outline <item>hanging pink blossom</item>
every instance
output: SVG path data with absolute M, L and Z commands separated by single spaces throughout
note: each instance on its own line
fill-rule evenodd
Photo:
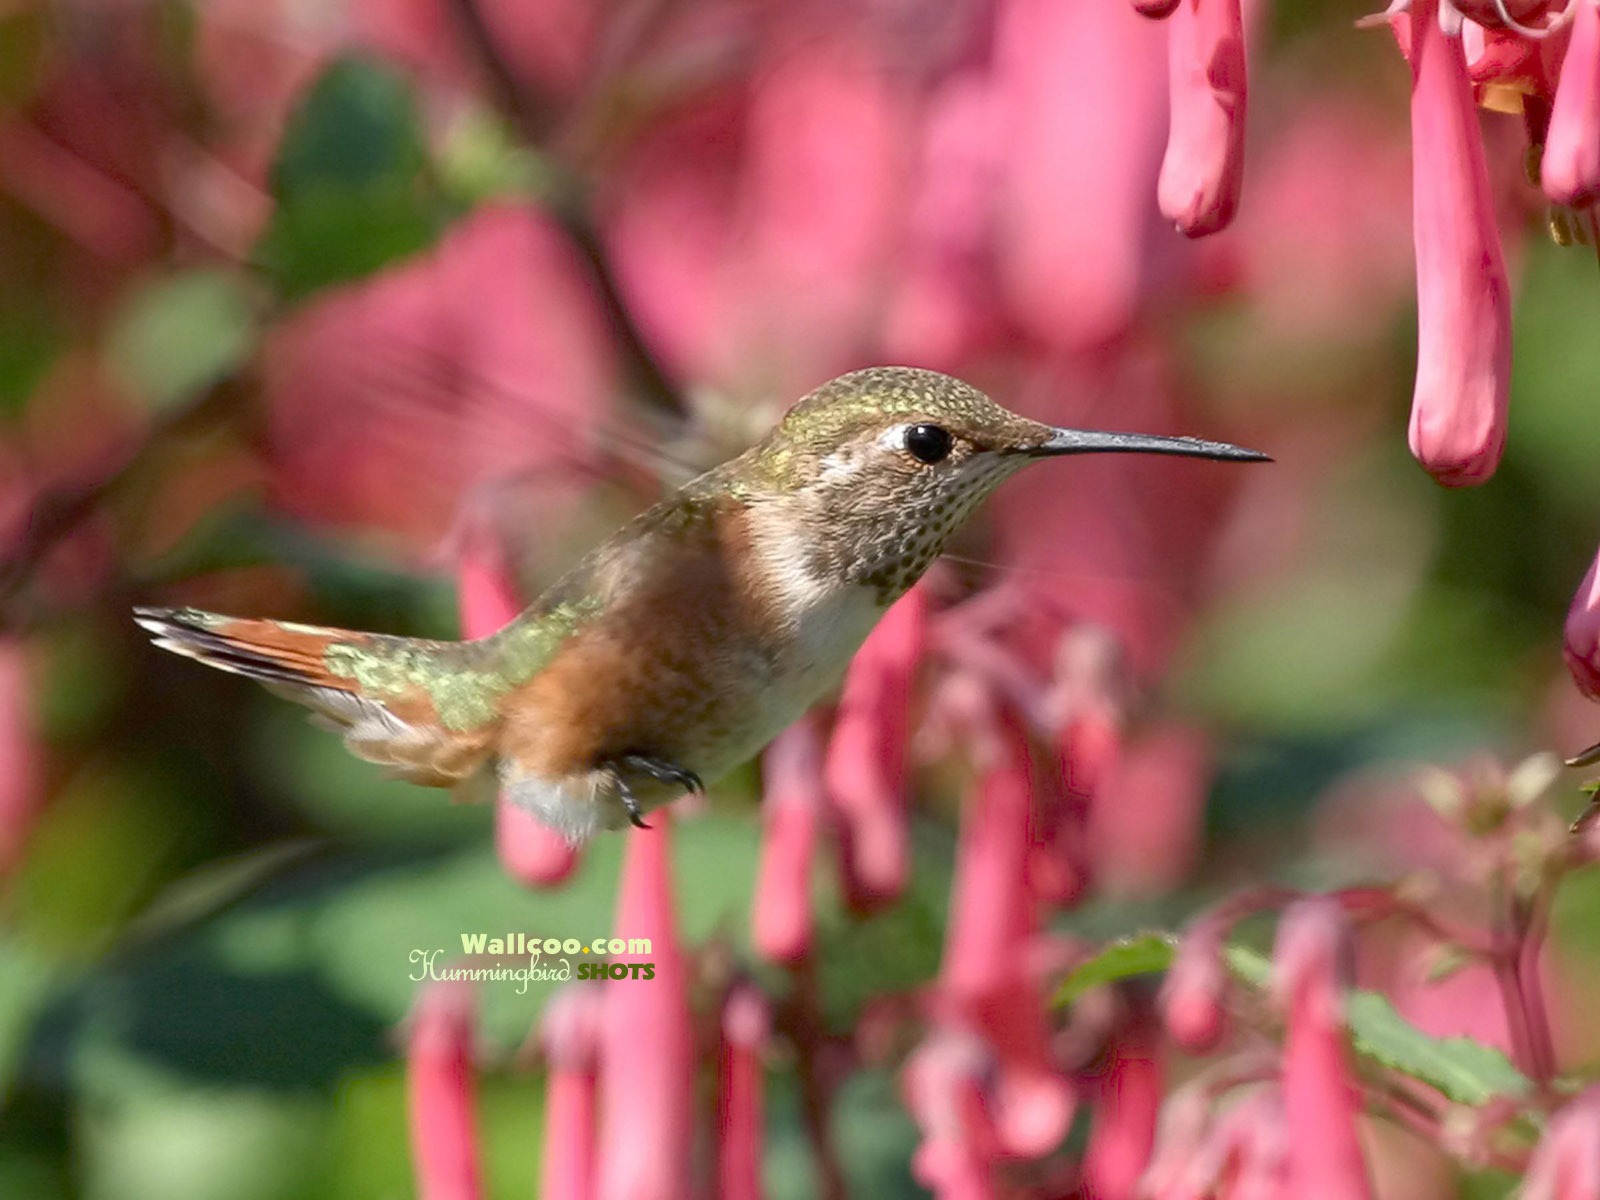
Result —
M 547 1075 L 539 1196 L 544 1200 L 590 1200 L 594 1192 L 597 1055 L 604 1010 L 604 991 L 579 981 L 560 990 L 548 1001 L 541 1018 L 540 1035 Z
M 770 1034 L 771 1015 L 766 1000 L 754 986 L 740 983 L 730 993 L 722 1012 L 722 1043 L 718 1105 L 718 1196 L 723 1200 L 759 1200 L 765 1195 L 762 1181 L 764 1105 L 763 1100 L 765 1066 L 762 1059 Z
M 1588 205 L 1600 197 L 1600 3 L 1595 0 L 1574 0 L 1570 42 L 1562 65 L 1540 167 L 1540 179 L 1546 195 L 1555 203 L 1577 207 Z
M 1053 1147 L 1065 1132 L 1075 1107 L 1072 1093 L 1050 1056 L 1045 1008 L 1038 981 L 1032 975 L 1029 950 L 1037 928 L 1036 902 L 1028 877 L 1032 775 L 1027 737 L 1015 712 L 1002 708 L 995 723 L 996 742 L 993 757 L 980 764 L 980 780 L 964 810 L 936 1003 L 946 1024 L 980 1032 L 1000 1064 L 990 1109 L 1002 1151 L 1021 1156 L 1039 1155 Z
M 1138 1013 L 1127 1022 L 1106 1052 L 1106 1061 L 1096 1080 L 1098 1093 L 1094 1101 L 1094 1117 L 1083 1165 L 1086 1196 L 1098 1200 L 1132 1200 L 1138 1193 L 1138 1183 L 1150 1159 L 1163 1090 L 1159 1043 L 1149 1017 Z
M 909 709 L 913 677 L 922 652 L 927 610 L 925 589 L 914 588 L 889 609 L 853 659 L 843 687 L 833 733 L 828 746 L 824 772 L 830 802 L 839 819 L 842 863 L 847 894 L 853 907 L 863 911 L 899 897 L 909 875 L 908 814 L 904 791 Z
M 1170 128 L 1158 184 L 1158 200 L 1161 211 L 1186 236 L 1196 237 L 1220 231 L 1230 223 L 1237 208 L 1243 173 L 1247 83 L 1246 53 L 1240 0 L 1183 0 L 1167 23 L 1170 78 Z
M 474 1200 L 483 1194 L 478 1156 L 473 1079 L 474 996 L 470 985 L 454 982 L 425 984 L 410 1018 L 407 1041 L 407 1083 L 410 1117 L 410 1139 L 419 1200 Z
M 815 718 L 806 718 L 778 736 L 763 755 L 764 789 L 762 803 L 763 837 L 752 909 L 752 945 L 769 962 L 794 963 L 809 953 L 813 942 L 812 873 L 821 816 L 826 799 L 822 783 L 823 750 L 821 733 Z
M 1571 604 L 1566 618 L 1564 654 L 1567 666 L 1579 688 L 1590 697 L 1600 699 L 1600 557 L 1591 565 Z
M 1417 271 L 1418 333 L 1417 368 L 1410 427 L 1411 451 L 1434 478 L 1450 487 L 1480 484 L 1493 474 L 1504 446 L 1511 360 L 1509 288 L 1493 209 L 1478 122 L 1460 40 L 1445 33 L 1439 24 L 1439 0 L 1414 0 L 1409 13 L 1409 54 L 1412 68 L 1413 208 Z
M 471 511 L 458 534 L 458 593 L 462 636 L 469 638 L 485 638 L 511 622 L 525 607 L 517 592 L 506 558 L 506 550 L 487 513 Z M 559 833 L 501 795 L 495 802 L 495 839 L 498 855 L 508 874 L 530 887 L 545 887 L 561 882 L 571 873 L 577 861 L 577 851 Z
M 39 784 L 39 752 L 33 736 L 29 706 L 30 693 L 24 645 L 15 639 L 0 637 L 0 878 L 4 878 L 21 857 L 33 819 Z
M 675 923 L 670 858 L 672 827 L 669 812 L 662 808 L 651 815 L 651 830 L 629 830 L 613 927 L 614 937 L 651 940 L 650 953 L 612 958 L 613 963 L 637 964 L 637 977 L 607 979 L 600 1045 L 599 1200 L 685 1200 L 689 1195 L 693 1132 L 695 1047 L 687 991 L 687 970 Z
M 1319 1195 L 1330 1200 L 1365 1200 L 1372 1194 L 1356 1129 L 1360 1108 L 1344 1025 L 1344 995 L 1351 949 L 1347 919 L 1335 900 L 1319 897 L 1295 902 L 1282 914 L 1274 950 L 1273 991 L 1278 1004 L 1286 1012 L 1287 1034 L 1283 1060 L 1284 1109 L 1291 1135 L 1289 1163 L 1294 1195 Z

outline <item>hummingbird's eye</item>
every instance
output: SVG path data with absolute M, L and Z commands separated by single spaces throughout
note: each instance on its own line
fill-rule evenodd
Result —
M 907 427 L 904 436 L 904 449 L 920 462 L 931 465 L 940 462 L 948 456 L 952 447 L 952 436 L 947 430 L 935 424 L 918 424 Z

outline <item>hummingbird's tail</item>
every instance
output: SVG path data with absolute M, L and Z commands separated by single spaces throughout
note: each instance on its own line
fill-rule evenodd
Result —
M 191 608 L 135 608 L 135 621 L 152 634 L 156 646 L 258 681 L 273 692 L 313 709 L 317 721 L 341 734 L 354 755 L 388 767 L 393 774 L 424 786 L 478 789 L 500 717 L 474 670 L 484 652 L 484 643 L 433 642 L 258 619 L 235 618 Z

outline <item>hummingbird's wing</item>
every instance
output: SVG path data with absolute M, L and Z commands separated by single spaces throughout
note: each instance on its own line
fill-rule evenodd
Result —
M 155 645 L 259 682 L 273 692 L 312 708 L 321 723 L 341 734 L 352 754 L 387 767 L 401 778 L 427 786 L 454 787 L 474 778 L 484 764 L 501 716 L 495 706 L 497 678 L 480 643 L 437 642 L 324 628 L 268 620 L 235 618 L 193 609 L 136 608 L 136 622 L 155 635 Z

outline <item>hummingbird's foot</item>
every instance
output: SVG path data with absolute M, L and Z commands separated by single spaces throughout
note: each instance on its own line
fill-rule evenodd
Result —
M 632 825 L 637 828 L 648 829 L 652 827 L 643 819 L 643 809 L 627 781 L 626 772 L 637 772 L 647 775 L 659 782 L 681 786 L 689 793 L 704 794 L 704 785 L 696 773 L 678 767 L 662 759 L 646 755 L 633 754 L 619 757 L 605 763 L 617 784 L 618 795 Z
M 680 785 L 687 793 L 704 795 L 704 784 L 697 774 L 661 759 L 643 755 L 627 755 L 618 760 L 620 766 L 646 773 L 660 782 Z
M 650 830 L 651 826 L 643 818 L 643 812 L 638 800 L 624 778 L 620 771 L 613 768 L 612 774 L 616 781 L 620 799 L 627 813 L 629 821 L 635 828 Z
M 638 798 L 633 789 L 627 785 L 627 779 L 622 776 L 621 762 L 611 763 L 611 778 L 616 779 L 616 794 L 627 812 L 627 822 L 636 829 L 650 829 L 650 822 L 645 821 L 645 810 L 638 805 Z

